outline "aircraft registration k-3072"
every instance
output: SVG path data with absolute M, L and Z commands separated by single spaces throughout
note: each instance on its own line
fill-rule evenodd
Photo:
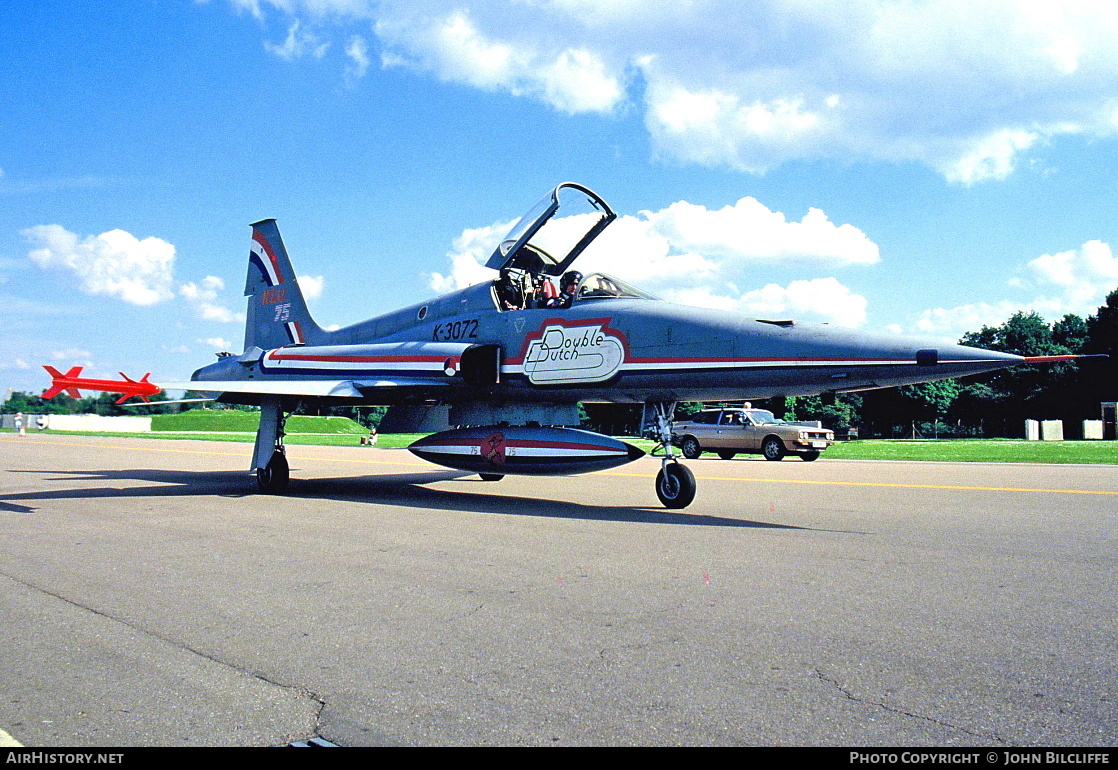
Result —
M 665 452 L 654 489 L 664 506 L 681 509 L 695 498 L 695 478 L 673 453 L 672 419 L 676 402 L 757 399 L 873 389 L 980 373 L 1037 359 L 955 345 L 933 347 L 915 340 L 784 320 L 749 319 L 733 313 L 671 304 L 600 272 L 583 276 L 571 264 L 617 215 L 597 194 L 579 184 L 563 183 L 516 223 L 486 264 L 497 271 L 497 278 L 341 329 L 326 331 L 311 318 L 274 219 L 254 223 L 245 292 L 248 304 L 244 350 L 195 371 L 189 381 L 161 383 L 164 388 L 194 389 L 225 403 L 259 405 L 262 412 L 252 462 L 261 492 L 281 493 L 288 487 L 289 471 L 283 443 L 285 415 L 299 408 L 326 405 L 449 406 L 449 424 L 457 427 L 417 440 L 410 449 L 423 459 L 497 480 L 508 474 L 565 475 L 618 466 L 644 455 L 640 449 L 606 436 L 579 429 L 578 402 L 643 403 L 646 423 Z

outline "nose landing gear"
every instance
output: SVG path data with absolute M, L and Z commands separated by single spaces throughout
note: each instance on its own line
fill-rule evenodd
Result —
M 676 402 L 651 402 L 646 405 L 646 425 L 650 418 L 654 425 L 649 426 L 649 431 L 657 442 L 664 450 L 661 469 L 656 478 L 655 486 L 657 496 L 663 505 L 670 509 L 681 509 L 693 502 L 696 492 L 696 483 L 693 473 L 676 459 L 672 439 L 672 421 Z M 648 414 L 651 406 L 652 415 Z

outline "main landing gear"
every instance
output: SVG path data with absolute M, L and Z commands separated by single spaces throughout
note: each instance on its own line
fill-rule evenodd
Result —
M 664 448 L 662 466 L 656 478 L 656 492 L 659 499 L 664 506 L 671 509 L 681 509 L 693 502 L 696 492 L 696 483 L 693 473 L 676 459 L 672 442 L 672 421 L 675 406 L 675 402 L 653 402 L 645 405 L 652 408 L 653 412 L 650 416 L 655 423 L 652 427 L 653 435 L 658 445 Z
M 261 404 L 261 418 L 255 445 L 253 466 L 256 473 L 258 487 L 261 492 L 268 494 L 281 494 L 286 491 L 289 481 L 289 468 L 283 443 L 285 418 L 281 400 L 276 397 L 265 397 Z

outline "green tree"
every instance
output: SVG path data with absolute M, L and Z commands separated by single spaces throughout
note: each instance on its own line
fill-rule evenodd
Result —
M 1094 315 L 1087 319 L 1087 338 L 1081 350 L 1083 354 L 1108 355 L 1107 359 L 1085 361 L 1081 366 L 1080 389 L 1081 396 L 1090 410 L 1089 417 L 1097 420 L 1100 401 L 1118 401 L 1118 289 L 1110 293 Z
M 1076 419 L 1081 419 L 1083 403 L 1079 396 L 1077 365 L 1069 362 L 1020 365 L 963 380 L 966 398 L 957 416 L 965 412 L 970 420 L 981 414 L 985 428 L 996 435 L 1023 436 L 1024 419 L 1064 419 L 1073 436 Z M 960 343 L 1025 356 L 1056 356 L 1078 352 L 1087 323 L 1077 316 L 1067 315 L 1050 327 L 1037 313 L 1018 312 L 998 327 L 984 327 L 980 332 L 964 334 Z
M 1089 337 L 1089 328 L 1087 322 L 1078 315 L 1068 314 L 1054 324 L 1052 328 L 1053 342 L 1071 353 L 1077 353 L 1082 350 Z
M 785 419 L 791 421 L 820 421 L 825 427 L 833 429 L 844 429 L 864 424 L 860 413 L 863 406 L 863 395 L 858 393 L 836 394 L 833 398 L 821 396 L 803 396 L 786 398 L 783 410 L 775 405 L 771 405 L 779 416 L 782 412 Z

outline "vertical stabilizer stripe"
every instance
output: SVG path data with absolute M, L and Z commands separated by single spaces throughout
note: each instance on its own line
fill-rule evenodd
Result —
M 284 283 L 283 274 L 273 249 L 268 241 L 258 230 L 254 229 L 253 234 L 253 240 L 256 244 L 251 251 L 259 260 L 264 270 L 267 280 L 272 287 Z

